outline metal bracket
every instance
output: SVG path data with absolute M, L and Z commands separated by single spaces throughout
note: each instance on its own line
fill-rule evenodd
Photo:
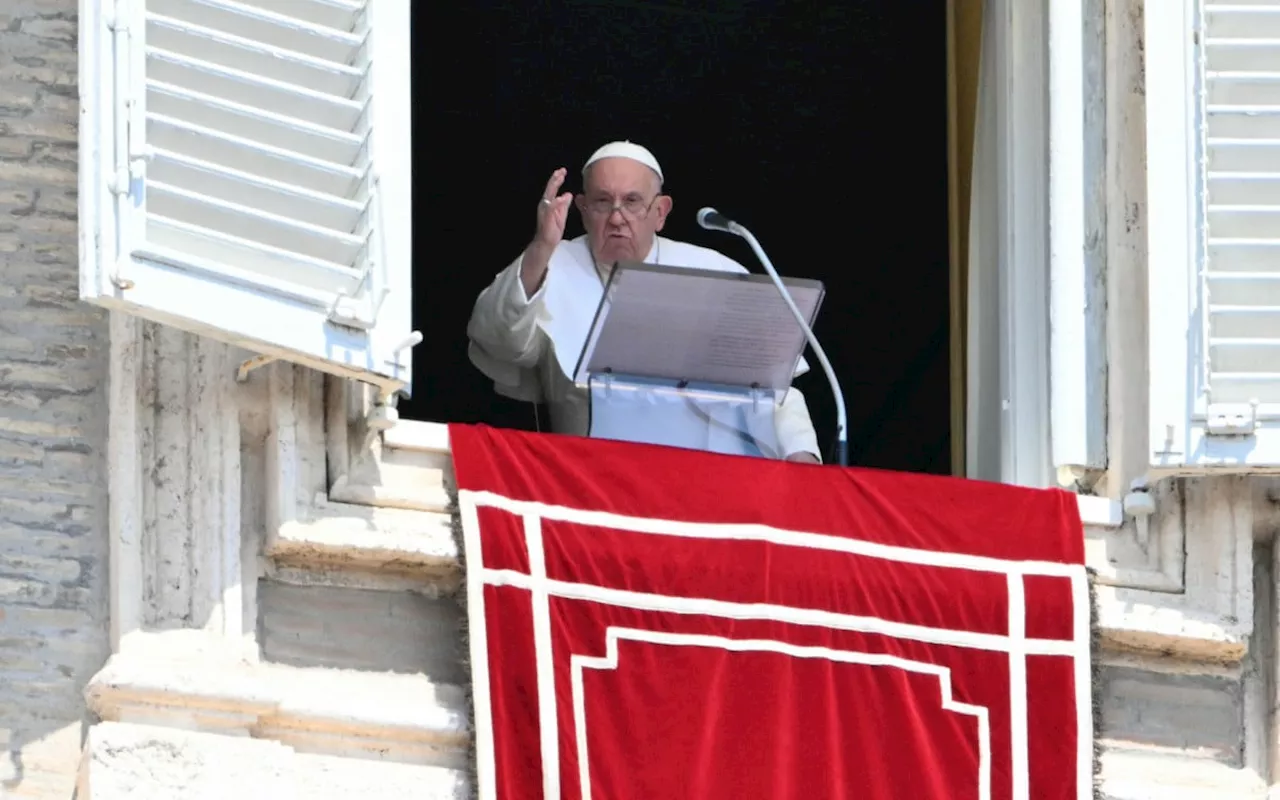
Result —
M 328 320 L 341 326 L 367 331 L 374 327 L 374 323 L 360 313 L 361 309 L 357 305 L 358 301 L 344 291 L 338 293 L 328 310 Z
M 1246 404 L 1215 404 L 1209 406 L 1206 423 L 1206 434 L 1213 436 L 1252 436 L 1260 424 L 1258 418 L 1259 401 L 1255 399 Z
M 1156 510 L 1155 500 L 1145 483 L 1140 480 L 1134 482 L 1130 492 L 1123 498 L 1122 508 L 1125 515 L 1134 519 L 1135 531 L 1139 546 L 1145 551 L 1148 546 L 1150 535 L 1150 525 L 1149 520 Z
M 241 383 L 247 382 L 250 372 L 256 369 L 278 360 L 275 356 L 260 355 L 242 362 L 239 366 L 236 373 L 236 382 Z
M 395 426 L 399 420 L 398 412 L 395 406 L 396 400 L 394 395 L 373 406 L 365 420 L 366 434 L 362 449 L 367 451 L 381 434 Z
M 423 341 L 423 335 L 419 330 L 414 330 L 401 342 L 393 348 L 393 359 L 386 360 L 386 363 L 390 364 L 396 367 L 401 367 L 400 363 L 401 353 L 407 350 L 411 350 Z

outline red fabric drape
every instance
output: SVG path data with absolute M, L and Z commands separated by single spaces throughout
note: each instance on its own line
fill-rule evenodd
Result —
M 1088 593 L 1081 527 L 1072 495 L 949 478 L 803 465 L 578 438 L 450 426 L 465 539 L 481 798 L 512 798 L 770 798 L 775 800 L 1081 798 L 1092 797 Z

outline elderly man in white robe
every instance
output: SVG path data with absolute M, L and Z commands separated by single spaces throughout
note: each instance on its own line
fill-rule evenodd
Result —
M 575 199 L 587 234 L 567 241 L 563 237 L 573 193 L 559 193 L 568 172 L 563 167 L 553 172 L 536 207 L 536 232 L 527 247 L 477 298 L 468 327 L 470 360 L 495 383 L 496 392 L 515 399 L 547 403 L 552 431 L 586 436 L 590 419 L 589 396 L 570 379 L 613 264 L 624 260 L 680 267 L 746 272 L 744 266 L 714 250 L 658 236 L 672 207 L 672 197 L 662 194 L 663 176 L 658 162 L 647 149 L 629 142 L 615 142 L 598 149 L 583 167 L 584 193 Z M 774 421 L 780 454 L 789 461 L 819 463 L 816 437 L 802 392 L 792 386 L 775 412 Z

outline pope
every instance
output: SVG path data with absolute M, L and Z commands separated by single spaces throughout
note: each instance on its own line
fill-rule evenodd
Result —
M 552 431 L 586 436 L 590 418 L 589 397 L 571 378 L 613 264 L 624 260 L 671 266 L 746 273 L 744 266 L 711 249 L 659 236 L 671 211 L 673 199 L 662 192 L 664 177 L 659 163 L 648 149 L 630 142 L 613 142 L 598 149 L 582 166 L 583 194 L 561 192 L 568 170 L 561 168 L 552 173 L 536 206 L 536 234 L 521 254 L 494 278 L 476 300 L 468 326 L 470 361 L 494 383 L 496 392 L 518 400 L 547 403 Z M 791 386 L 775 413 L 774 420 L 781 455 L 790 461 L 819 463 L 817 440 L 802 392 Z M 565 241 L 564 232 L 571 205 L 576 207 L 584 223 L 585 235 Z

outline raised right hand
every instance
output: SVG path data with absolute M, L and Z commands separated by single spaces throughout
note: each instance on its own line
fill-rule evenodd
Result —
M 564 167 L 553 172 L 547 183 L 537 207 L 537 224 L 534 238 L 524 252 L 520 276 L 527 296 L 532 295 L 541 285 L 546 274 L 551 257 L 563 237 L 569 206 L 573 198 L 572 193 L 555 194 L 563 184 L 567 171 Z
M 568 170 L 562 167 L 553 172 L 548 181 L 537 207 L 537 224 L 534 242 L 553 250 L 563 238 L 569 207 L 573 197 L 573 193 L 556 194 L 564 182 Z

